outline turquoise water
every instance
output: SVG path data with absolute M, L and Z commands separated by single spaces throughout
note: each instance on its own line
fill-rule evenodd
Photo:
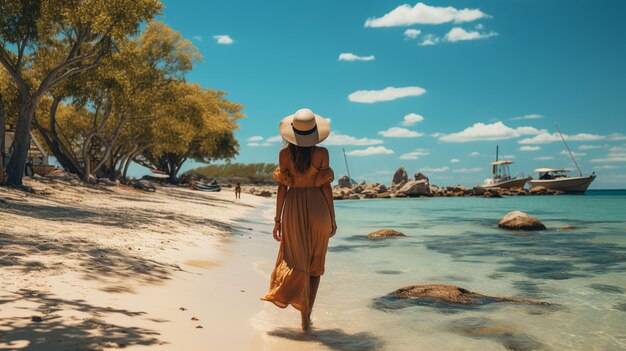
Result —
M 315 332 L 302 343 L 311 349 L 369 350 L 626 350 L 626 192 L 592 192 L 581 196 L 510 197 L 501 199 L 467 198 L 435 198 L 345 201 L 336 203 L 339 232 L 332 240 L 314 314 Z M 403 286 L 429 283 L 454 284 L 485 295 L 524 298 L 549 302 L 550 306 L 530 306 L 498 303 L 474 307 L 396 303 L 380 298 Z M 498 220 L 511 210 L 521 210 L 542 220 L 549 230 L 532 233 L 503 231 L 497 227 Z M 406 233 L 406 238 L 369 241 L 363 237 L 378 228 L 391 228 Z M 269 324 L 280 324 L 285 312 L 270 311 L 265 317 Z M 269 274 L 273 257 L 259 266 Z M 299 340 L 287 332 L 273 336 Z M 575 230 L 559 230 L 566 225 L 576 226 Z

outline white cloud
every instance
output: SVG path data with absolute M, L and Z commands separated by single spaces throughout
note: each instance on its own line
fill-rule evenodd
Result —
M 478 23 L 475 27 L 476 30 L 482 30 L 484 29 L 484 25 L 479 23 L 479 25 Z
M 624 135 L 620 133 L 613 133 L 608 136 L 608 140 L 615 141 L 621 141 L 626 140 L 626 135 Z
M 541 147 L 537 146 L 523 146 L 518 149 L 521 151 L 537 151 L 541 150 Z
M 473 153 L 472 151 L 469 155 L 473 157 L 477 157 L 481 155 L 479 152 L 475 151 Z
M 437 132 L 430 135 L 432 137 L 438 138 L 446 134 L 443 133 Z
M 502 159 L 513 159 L 517 157 L 514 155 L 503 155 L 499 157 Z
M 393 154 L 394 152 L 395 151 L 385 148 L 387 147 L 381 146 L 371 146 L 365 149 L 353 150 L 346 153 L 347 155 L 354 156 L 365 156 L 378 155 Z
M 424 135 L 424 133 L 422 133 L 399 127 L 393 127 L 383 131 L 378 132 L 378 134 L 385 137 L 396 138 L 401 138 L 420 137 Z
M 272 143 L 281 142 L 283 141 L 283 139 L 281 135 L 275 135 L 277 136 L 268 137 L 266 140 L 266 142 Z
M 191 38 L 199 42 L 203 42 L 204 38 L 202 36 L 198 35 L 195 35 Z
M 421 30 L 413 29 L 408 29 L 402 34 L 408 39 L 414 39 L 421 34 Z
M 482 168 L 478 167 L 474 168 L 462 168 L 454 170 L 453 172 L 458 173 L 477 173 L 482 172 Z
M 544 116 L 539 114 L 527 114 L 529 115 L 520 116 L 511 118 L 511 120 L 527 120 L 536 119 L 540 119 L 544 118 Z
M 622 157 L 612 157 L 600 158 L 592 159 L 591 162 L 596 163 L 600 163 L 619 162 L 626 162 L 626 156 Z
M 618 169 L 622 167 L 611 165 L 604 165 L 595 167 L 593 168 L 597 169 Z
M 426 91 L 425 89 L 415 86 L 411 86 L 407 87 L 402 87 L 398 88 L 394 87 L 387 87 L 382 90 L 361 90 L 351 93 L 348 97 L 349 101 L 361 103 L 372 103 L 386 101 L 391 101 L 397 99 L 406 97 L 423 95 Z
M 403 154 L 398 158 L 405 160 L 416 160 L 420 158 L 418 157 L 430 155 L 429 154 L 429 150 L 422 148 L 418 148 L 413 151 L 408 153 Z
M 445 167 L 435 168 L 427 167 L 420 169 L 420 172 L 429 173 L 434 173 L 447 172 L 451 169 L 448 167 L 443 166 Z
M 252 147 L 265 147 L 272 146 L 272 144 L 267 142 L 260 143 L 256 142 L 251 142 L 247 144 L 247 146 Z
M 498 35 L 495 32 L 483 33 L 476 31 L 466 31 L 465 29 L 458 27 L 454 27 L 444 37 L 446 41 L 451 42 L 463 41 L 484 39 Z
M 478 9 L 470 9 L 466 8 L 460 10 L 453 7 L 443 7 L 431 6 L 418 2 L 413 8 L 408 4 L 404 4 L 399 6 L 390 12 L 379 18 L 369 18 L 365 23 L 365 27 L 383 27 L 408 26 L 418 24 L 441 24 L 450 22 L 459 23 L 475 21 L 481 18 L 490 17 Z
M 538 160 L 552 160 L 555 158 L 551 156 L 542 156 L 540 157 L 536 157 L 533 159 Z
M 457 163 L 462 162 L 458 159 L 454 158 L 450 160 L 450 163 Z
M 401 125 L 406 126 L 411 126 L 415 124 L 424 120 L 424 117 L 418 114 L 412 113 L 408 113 L 410 114 L 405 115 L 401 124 Z
M 558 133 L 551 133 L 543 132 L 531 138 L 526 138 L 519 141 L 520 144 L 545 144 L 554 142 L 561 141 L 561 138 Z M 601 140 L 605 138 L 604 136 L 584 133 L 581 133 L 573 135 L 563 135 L 566 141 L 592 141 Z
M 383 140 L 378 139 L 360 138 L 342 134 L 339 134 L 335 132 L 331 132 L 328 138 L 324 142 L 326 145 L 337 146 L 349 145 L 358 146 L 374 145 L 383 144 Z
M 538 130 L 533 127 L 526 127 L 512 128 L 505 125 L 501 122 L 496 122 L 491 124 L 476 123 L 472 126 L 467 128 L 463 131 L 446 135 L 440 137 L 439 140 L 445 142 L 460 142 L 483 141 L 491 141 L 515 138 L 525 135 L 531 135 L 546 132 L 543 130 Z
M 572 151 L 572 155 L 575 157 L 582 157 L 587 155 L 586 153 L 578 152 L 576 152 Z M 569 152 L 568 152 L 565 150 L 564 150 L 559 153 L 562 155 L 569 156 Z
M 214 35 L 213 37 L 216 41 L 218 44 L 225 45 L 230 45 L 234 43 L 234 40 L 228 35 Z
M 248 142 L 256 142 L 260 141 L 264 139 L 262 136 L 252 136 L 247 139 Z
M 341 61 L 346 61 L 350 62 L 357 61 L 370 61 L 375 60 L 375 56 L 374 55 L 364 56 L 359 56 L 352 53 L 341 53 L 339 56 L 338 60 Z
M 603 145 L 581 145 L 577 148 L 580 150 L 589 150 L 605 148 L 609 147 L 609 145 L 605 145 L 607 144 Z
M 428 34 L 424 36 L 422 42 L 417 45 L 424 46 L 430 46 L 435 45 L 440 42 L 441 39 L 438 37 L 432 34 Z

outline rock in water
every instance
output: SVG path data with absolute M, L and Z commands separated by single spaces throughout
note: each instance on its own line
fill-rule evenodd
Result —
M 406 235 L 400 232 L 390 229 L 379 229 L 368 234 L 367 237 L 370 239 L 379 239 L 395 237 L 405 237 Z
M 457 286 L 444 284 L 425 284 L 423 285 L 414 285 L 405 287 L 397 290 L 387 295 L 399 299 L 418 299 L 441 302 L 460 305 L 484 305 L 496 302 L 502 302 L 523 304 L 532 305 L 550 305 L 546 302 L 502 297 L 490 296 L 477 293 Z
M 413 180 L 407 182 L 403 187 L 398 190 L 398 193 L 402 193 L 410 197 L 429 196 L 431 195 L 430 186 L 426 180 Z
M 481 196 L 485 195 L 486 191 L 487 190 L 483 187 L 479 185 L 478 185 L 473 188 L 473 194 L 476 196 Z
M 341 188 L 351 188 L 352 186 L 351 179 L 346 175 L 339 178 L 338 183 L 338 187 Z
M 501 228 L 509 230 L 534 231 L 541 230 L 545 230 L 546 228 L 544 224 L 536 218 L 533 217 L 523 212 L 519 211 L 513 211 L 506 214 L 500 221 L 498 225 Z
M 406 169 L 402 167 L 398 168 L 400 169 L 397 169 L 393 176 L 392 182 L 391 185 L 392 187 L 397 186 L 400 184 L 405 183 L 408 181 L 408 175 Z

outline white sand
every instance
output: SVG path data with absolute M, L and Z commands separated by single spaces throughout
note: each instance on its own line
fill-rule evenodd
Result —
M 159 187 L 156 193 L 146 193 L 127 187 L 94 188 L 72 185 L 68 181 L 44 179 L 30 182 L 40 194 L 28 194 L 0 187 L 0 350 L 105 350 L 122 348 L 134 350 L 149 349 L 178 350 L 262 350 L 263 334 L 250 323 L 263 306 L 259 299 L 267 287 L 266 277 L 252 269 L 253 255 L 273 255 L 266 240 L 263 252 L 256 250 L 253 236 L 234 239 L 233 230 L 241 237 L 251 225 L 245 221 L 259 217 L 258 206 L 269 200 L 242 194 L 242 200 L 235 200 L 233 192 L 205 193 L 174 187 Z M 32 317 L 41 318 L 40 322 L 31 320 Z

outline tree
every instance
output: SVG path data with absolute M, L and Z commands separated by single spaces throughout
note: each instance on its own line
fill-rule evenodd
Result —
M 158 169 L 167 173 L 170 177 L 170 182 L 175 183 L 180 169 L 184 162 L 189 159 L 207 163 L 213 160 L 233 158 L 237 153 L 239 146 L 232 131 L 238 129 L 237 120 L 244 115 L 240 113 L 242 106 L 224 99 L 225 93 L 208 89 L 202 89 L 199 85 L 180 82 L 178 86 L 174 99 L 176 103 L 168 104 L 167 113 L 170 117 L 157 120 L 150 127 L 151 138 L 154 142 L 149 145 L 136 159 L 138 163 L 146 167 Z
M 114 177 L 120 174 L 116 166 L 123 160 L 126 164 L 129 157 L 123 156 L 139 151 L 133 148 L 137 139 L 142 139 L 145 122 L 159 117 L 162 104 L 167 103 L 168 87 L 192 68 L 192 63 L 200 59 L 197 49 L 177 32 L 161 22 L 150 22 L 138 38 L 120 42 L 116 51 L 112 55 L 105 57 L 97 68 L 69 79 L 50 91 L 53 98 L 52 102 L 42 103 L 35 124 L 54 155 L 65 169 L 80 176 L 85 181 L 91 181 L 96 176 Z M 70 103 L 60 103 L 65 100 Z
M 97 66 L 103 57 L 115 47 L 117 41 L 137 32 L 139 24 L 152 18 L 163 6 L 156 0 L 3 0 L 0 4 L 0 62 L 15 84 L 19 93 L 20 101 L 20 110 L 15 129 L 15 137 L 12 154 L 7 167 L 8 183 L 14 186 L 22 186 L 22 179 L 28 151 L 31 125 L 37 107 L 40 101 L 49 90 L 73 76 Z M 43 61 L 48 62 L 45 70 L 34 63 Z
M 4 106 L 4 100 L 1 91 L 0 93 L 0 185 L 4 185 L 5 181 L 5 174 L 4 161 L 5 155 L 4 151 L 5 147 L 5 126 L 6 118 Z

